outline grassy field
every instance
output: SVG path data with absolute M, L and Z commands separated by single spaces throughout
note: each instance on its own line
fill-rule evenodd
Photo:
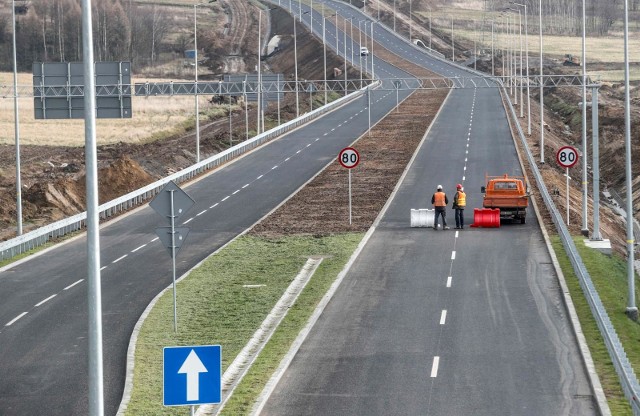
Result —
M 609 257 L 595 250 L 586 247 L 583 243 L 583 237 L 575 237 L 574 241 L 586 266 L 632 365 L 636 370 L 640 369 L 640 324 L 627 318 L 625 314 L 627 295 L 626 261 L 615 256 Z M 613 415 L 632 415 L 632 411 L 623 393 L 603 340 L 597 327 L 576 276 L 564 251 L 558 236 L 552 238 L 553 246 L 564 274 L 597 370 Z M 640 294 L 640 291 L 636 289 L 636 300 Z
M 290 311 L 274 337 L 257 372 L 251 375 L 252 383 L 238 391 L 225 414 L 246 414 L 249 406 L 289 346 L 350 257 L 363 235 L 355 233 L 321 238 L 307 237 L 296 237 L 268 240 L 247 236 L 241 237 L 217 254 L 211 257 L 178 284 L 178 334 L 173 331 L 173 305 L 171 290 L 163 295 L 142 327 L 137 346 L 133 396 L 127 411 L 127 415 L 188 415 L 187 408 L 168 408 L 162 406 L 162 348 L 168 346 L 221 344 L 222 348 L 223 369 L 227 368 L 254 333 L 310 256 L 324 256 L 325 258 Z M 242 285 L 265 285 L 248 288 Z

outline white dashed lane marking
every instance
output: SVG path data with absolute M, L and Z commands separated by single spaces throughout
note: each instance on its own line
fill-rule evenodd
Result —
M 54 294 L 36 304 L 35 307 L 38 307 L 50 300 L 57 296 L 57 294 Z
M 128 256 L 128 254 L 126 254 L 124 255 L 113 261 L 112 260 L 112 264 L 114 264 L 120 261 Z
M 435 356 L 433 360 L 432 368 L 430 377 L 433 378 L 437 377 L 438 370 L 439 366 L 439 362 L 440 358 L 439 356 Z
M 6 324 L 4 325 L 6 326 L 10 326 L 14 324 L 17 321 L 26 315 L 29 312 L 24 312 L 22 313 Z
M 206 210 L 204 210 L 202 211 L 197 214 L 196 213 L 196 217 L 202 215 L 208 211 Z
M 146 247 L 147 244 L 144 244 L 131 251 L 133 253 L 134 253 L 143 248 Z
M 68 290 L 77 285 L 81 283 L 84 279 L 79 279 L 79 280 L 64 288 L 63 290 Z
M 447 310 L 442 310 L 440 321 L 440 325 L 445 325 L 447 313 Z
M 448 288 L 450 288 L 452 284 L 452 276 L 448 276 L 446 286 Z
M 220 201 L 223 202 L 230 198 L 230 196 L 227 196 Z

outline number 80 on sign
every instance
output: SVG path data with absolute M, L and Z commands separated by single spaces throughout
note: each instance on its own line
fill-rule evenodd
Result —
M 562 167 L 566 168 L 570 168 L 574 166 L 578 161 L 579 156 L 577 151 L 574 147 L 568 146 L 564 146 L 558 150 L 556 157 L 558 164 Z
M 354 148 L 348 147 L 341 150 L 339 154 L 338 159 L 339 163 L 344 167 L 348 169 L 351 169 L 355 167 L 359 164 L 360 158 L 359 154 Z

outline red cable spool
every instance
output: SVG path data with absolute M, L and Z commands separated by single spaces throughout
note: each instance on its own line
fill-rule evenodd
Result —
M 474 208 L 474 222 L 470 227 L 500 228 L 500 208 L 489 209 L 491 208 Z

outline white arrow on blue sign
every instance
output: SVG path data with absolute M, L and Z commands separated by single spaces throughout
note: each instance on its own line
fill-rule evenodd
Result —
M 168 406 L 177 406 L 221 403 L 221 346 L 217 345 L 206 346 L 164 347 L 163 352 L 163 405 Z

